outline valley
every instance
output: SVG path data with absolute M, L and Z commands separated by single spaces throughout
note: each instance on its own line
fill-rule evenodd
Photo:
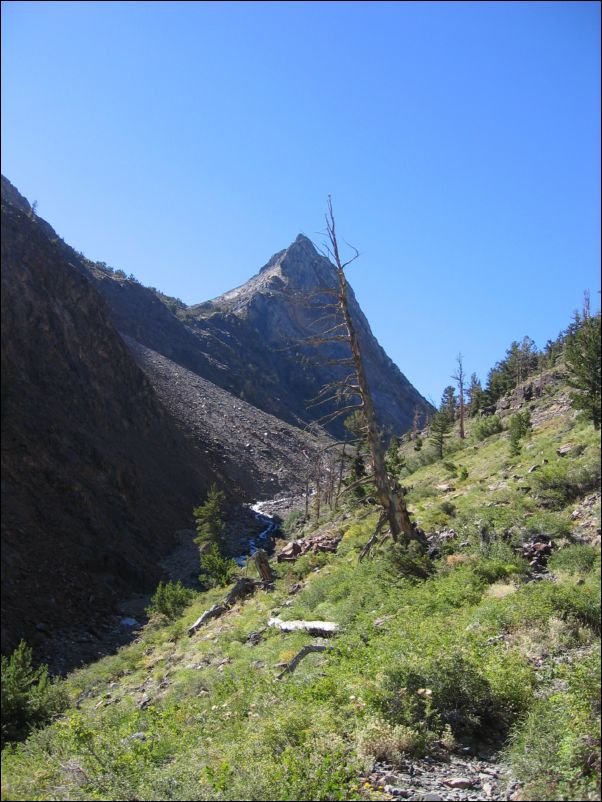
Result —
M 379 347 L 352 294 L 350 300 L 386 452 L 386 477 L 411 512 L 411 539 L 394 538 L 382 526 L 381 501 L 369 473 L 371 456 L 357 420 L 321 429 L 306 407 L 308 395 L 342 375 L 328 366 L 345 355 L 341 345 L 318 347 L 306 341 L 318 318 L 300 302 L 305 294 L 332 288 L 332 267 L 302 234 L 240 288 L 190 308 L 73 251 L 3 179 L 3 650 L 3 732 L 2 799 L 395 800 L 476 800 L 597 799 L 599 795 L 600 482 L 599 397 L 575 395 L 574 344 L 579 333 L 600 324 L 592 314 L 537 353 L 525 337 L 490 371 L 487 389 L 475 381 L 461 406 L 448 386 L 438 411 L 422 399 Z M 334 443 L 341 430 L 354 433 L 343 446 Z

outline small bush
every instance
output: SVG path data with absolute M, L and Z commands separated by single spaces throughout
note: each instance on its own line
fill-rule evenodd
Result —
M 160 614 L 165 616 L 170 620 L 178 618 L 182 612 L 191 602 L 195 594 L 193 591 L 182 586 L 181 580 L 176 583 L 170 582 L 165 583 L 160 582 L 145 611 L 149 617 L 153 615 Z
M 506 579 L 511 575 L 519 573 L 520 570 L 514 562 L 510 562 L 495 558 L 478 561 L 473 570 L 477 576 L 489 584 L 491 584 L 501 579 Z
M 600 463 L 597 459 L 585 464 L 574 466 L 567 462 L 559 461 L 544 466 L 533 475 L 534 488 L 538 497 L 544 505 L 554 509 L 561 509 L 566 505 L 598 487 L 600 482 Z
M 425 660 L 420 666 L 405 665 L 391 672 L 388 678 L 389 696 L 384 705 L 387 716 L 391 721 L 411 726 L 421 721 L 429 721 L 434 729 L 448 724 L 454 735 L 466 736 L 480 731 L 492 722 L 495 717 L 494 697 L 489 683 L 476 666 L 460 653 Z
M 2 655 L 1 660 L 2 681 L 1 686 L 1 740 L 2 748 L 9 741 L 24 740 L 33 728 L 45 724 L 67 707 L 67 696 L 60 681 L 52 681 L 49 676 L 47 665 L 42 665 L 37 668 L 32 667 L 32 650 L 22 640 L 10 657 Z
M 457 475 L 457 466 L 451 461 L 447 460 L 442 463 L 443 467 L 448 473 L 454 479 Z
M 200 581 L 211 587 L 224 587 L 232 581 L 238 571 L 238 567 L 232 558 L 222 556 L 218 545 L 214 543 L 201 555 L 200 562 L 201 568 Z
M 396 544 L 391 544 L 386 554 L 386 559 L 387 567 L 391 569 L 391 573 L 409 579 L 425 579 L 433 573 L 435 569 L 433 563 L 427 555 L 423 553 L 417 543 L 413 541 L 407 547 Z
M 417 756 L 424 755 L 431 739 L 426 734 L 403 724 L 393 725 L 381 719 L 376 718 L 370 720 L 359 736 L 358 750 L 368 766 L 375 761 L 385 762 L 394 766 L 401 766 L 405 755 L 409 754 Z
M 569 685 L 567 693 L 557 693 L 537 701 L 527 718 L 513 731 L 509 753 L 513 772 L 524 785 L 522 798 L 529 800 L 598 800 L 600 796 L 600 655 L 598 651 L 578 663 L 565 667 L 565 681 Z
M 513 415 L 510 420 L 508 429 L 510 442 L 510 456 L 516 456 L 519 454 L 521 449 L 520 442 L 528 435 L 532 428 L 530 414 L 529 410 L 524 410 L 523 412 Z
M 514 654 L 489 656 L 487 660 L 457 650 L 447 654 L 435 653 L 423 656 L 412 664 L 408 662 L 389 672 L 385 684 L 386 689 L 381 706 L 390 721 L 413 727 L 427 726 L 430 732 L 447 733 L 460 738 L 482 735 L 494 731 L 503 734 L 516 719 L 525 712 L 530 702 L 531 690 L 529 670 L 521 659 Z
M 451 517 L 454 517 L 456 513 L 456 508 L 455 504 L 450 501 L 446 500 L 439 505 L 439 509 L 445 514 Z
M 503 424 L 501 419 L 496 415 L 485 417 L 478 421 L 474 426 L 472 430 L 472 433 L 475 440 L 480 441 L 484 440 L 493 435 L 503 431 Z
M 567 573 L 584 574 L 588 573 L 592 571 L 596 563 L 600 558 L 600 552 L 596 548 L 586 545 L 572 545 L 561 550 L 552 555 L 549 561 L 549 566 L 552 571 L 563 571 Z

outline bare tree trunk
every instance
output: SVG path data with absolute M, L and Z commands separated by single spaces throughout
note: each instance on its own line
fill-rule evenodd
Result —
M 418 436 L 419 427 L 420 415 L 418 404 L 415 405 L 412 427 L 411 436 L 410 440 L 416 440 Z
M 456 380 L 458 385 L 460 422 L 459 435 L 461 439 L 465 439 L 465 429 L 464 425 L 465 413 L 464 387 L 465 377 L 463 366 L 462 355 L 458 353 L 457 362 L 458 367 L 456 373 L 451 377 Z
M 415 536 L 415 530 L 403 497 L 403 490 L 395 479 L 388 474 L 385 463 L 384 451 L 379 434 L 374 407 L 366 375 L 359 342 L 348 304 L 348 286 L 344 270 L 349 262 L 343 264 L 340 259 L 331 200 L 329 196 L 328 205 L 327 228 L 331 249 L 338 275 L 339 287 L 338 301 L 343 318 L 357 379 L 358 390 L 361 400 L 361 408 L 366 426 L 368 443 L 373 465 L 377 497 L 386 514 L 393 540 L 407 542 Z
M 341 490 L 342 483 L 344 470 L 344 465 L 346 445 L 347 444 L 343 443 L 343 447 L 341 452 L 341 456 L 339 464 L 339 470 L 337 484 L 337 488 L 335 498 L 335 509 L 338 502 Z
M 321 462 L 319 459 L 316 464 L 315 485 L 316 498 L 315 505 L 315 515 L 316 521 L 319 521 L 321 508 L 321 477 L 322 469 Z

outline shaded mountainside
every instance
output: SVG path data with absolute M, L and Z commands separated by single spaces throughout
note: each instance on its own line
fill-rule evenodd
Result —
M 308 238 L 301 234 L 289 248 L 278 253 L 246 284 L 211 301 L 188 307 L 183 304 L 166 305 L 158 294 L 136 282 L 107 271 L 84 259 L 85 269 L 108 304 L 115 327 L 126 335 L 265 411 L 295 425 L 305 425 L 328 411 L 329 407 L 308 409 L 308 405 L 324 386 L 342 375 L 343 368 L 329 364 L 330 359 L 348 356 L 345 347 L 338 343 L 315 346 L 307 343 L 308 338 L 320 333 L 326 324 L 316 325 L 316 320 L 323 315 L 323 310 L 315 308 L 315 298 L 331 301 L 322 291 L 332 290 L 337 284 L 335 269 L 327 258 L 319 255 Z M 417 405 L 423 421 L 429 405 L 386 354 L 372 332 L 351 290 L 350 303 L 360 339 L 380 423 L 386 430 L 399 434 L 409 429 Z M 343 430 L 340 419 L 328 427 L 333 434 L 341 434 Z
M 198 351 L 198 340 L 153 292 L 133 282 L 114 280 L 62 241 L 49 224 L 37 216 L 25 198 L 2 177 L 2 650 L 10 650 L 24 636 L 44 659 L 54 659 L 58 632 L 99 632 L 117 603 L 133 593 L 153 590 L 163 572 L 159 563 L 178 541 L 176 531 L 191 527 L 193 507 L 202 501 L 209 483 L 218 482 L 232 504 L 301 490 L 318 448 L 315 438 L 254 407 L 195 373 L 230 372 Z M 158 342 L 173 360 L 116 331 L 114 322 Z M 128 296 L 122 309 L 139 310 L 125 319 L 119 316 L 119 297 Z M 95 289 L 104 287 L 105 300 Z
M 109 609 L 115 599 L 135 589 L 152 589 L 158 580 L 157 563 L 173 543 L 175 530 L 190 524 L 191 508 L 203 498 L 206 487 L 216 476 L 204 454 L 185 440 L 157 398 L 154 391 L 110 322 L 104 303 L 86 278 L 65 261 L 65 244 L 48 239 L 49 227 L 21 206 L 2 204 L 2 649 L 12 648 L 21 636 L 44 648 L 44 633 L 61 626 L 89 620 Z

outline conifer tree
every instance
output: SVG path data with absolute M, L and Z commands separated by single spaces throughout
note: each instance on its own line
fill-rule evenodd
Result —
M 215 544 L 221 547 L 221 541 L 225 525 L 223 518 L 223 506 L 225 499 L 225 494 L 217 488 L 216 484 L 212 484 L 208 492 L 206 501 L 200 506 L 193 509 L 193 517 L 195 518 L 197 535 L 196 541 L 201 548 L 206 544 Z
M 476 373 L 472 373 L 468 390 L 468 397 L 469 417 L 475 417 L 484 405 L 484 392 L 480 381 L 478 378 Z
M 592 422 L 595 429 L 600 428 L 601 412 L 601 323 L 600 312 L 592 316 L 589 309 L 589 300 L 586 296 L 586 301 L 582 315 L 576 314 L 565 345 L 565 359 L 569 374 L 568 383 L 575 390 L 571 395 L 572 403 L 575 408 L 583 411 Z
M 451 424 L 455 420 L 456 414 L 456 401 L 455 389 L 452 385 L 445 387 L 441 401 L 440 410 L 446 413 Z
M 453 424 L 446 410 L 443 408 L 435 414 L 430 423 L 430 438 L 435 448 L 436 453 L 440 460 L 443 458 L 445 440 L 449 435 Z

